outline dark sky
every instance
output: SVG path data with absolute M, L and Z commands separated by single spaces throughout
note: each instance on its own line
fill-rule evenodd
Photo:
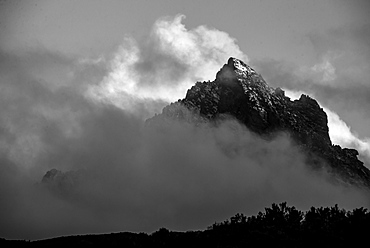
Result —
M 16 1 L 0 1 L 0 237 L 30 239 L 81 233 L 123 231 L 153 231 L 163 226 L 178 230 L 199 229 L 225 219 L 238 212 L 253 214 L 274 202 L 284 201 L 301 208 L 339 203 L 343 207 L 369 206 L 368 198 L 361 191 L 332 185 L 326 179 L 326 171 L 313 175 L 304 163 L 304 155 L 294 148 L 288 136 L 283 134 L 268 142 L 256 137 L 236 122 L 229 119 L 216 128 L 206 125 L 198 127 L 170 121 L 163 123 L 164 128 L 146 127 L 143 120 L 157 113 L 170 102 L 184 97 L 187 89 L 198 80 L 213 80 L 217 72 L 231 55 L 252 65 L 272 87 L 283 87 L 290 96 L 295 97 L 300 93 L 307 93 L 316 98 L 328 113 L 331 141 L 343 146 L 356 148 L 365 162 L 370 162 L 370 76 L 370 26 L 368 1 L 200 1 L 72 1 Z M 52 168 L 76 174 L 78 183 L 63 193 L 48 190 L 39 183 L 43 175 Z

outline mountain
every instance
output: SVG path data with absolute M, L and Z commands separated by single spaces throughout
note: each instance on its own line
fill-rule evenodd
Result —
M 47 171 L 45 175 L 43 177 L 41 181 L 41 185 L 43 185 L 56 194 L 60 196 L 66 197 L 70 197 L 72 192 L 74 192 L 75 189 L 79 182 L 80 177 L 83 172 L 81 170 L 79 171 L 71 171 L 63 172 L 59 170 L 55 169 L 50 169 L 52 170 Z
M 328 131 L 327 116 L 316 100 L 307 95 L 302 94 L 299 100 L 291 101 L 281 88 L 272 89 L 255 70 L 240 60 L 230 57 L 227 63 L 217 72 L 215 81 L 198 82 L 188 90 L 185 98 L 169 105 L 164 108 L 162 113 L 147 120 L 148 125 L 153 125 L 167 119 L 175 119 L 180 121 L 197 122 L 204 122 L 215 121 L 226 116 L 235 118 L 242 123 L 250 130 L 267 139 L 272 138 L 275 133 L 281 131 L 288 132 L 292 138 L 307 156 L 307 163 L 315 169 L 320 169 L 326 164 L 325 168 L 329 171 L 336 182 L 363 187 L 370 188 L 370 172 L 357 157 L 359 153 L 354 149 L 343 148 L 332 143 Z

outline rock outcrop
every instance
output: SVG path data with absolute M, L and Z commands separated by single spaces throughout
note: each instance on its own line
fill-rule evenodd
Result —
M 70 196 L 72 192 L 74 192 L 75 189 L 79 182 L 79 178 L 81 173 L 81 171 L 71 171 L 63 172 L 59 170 L 55 169 L 48 170 L 42 179 L 41 184 L 45 186 L 58 195 L 63 196 Z
M 333 145 L 329 137 L 327 115 L 315 100 L 306 95 L 301 95 L 300 99 L 291 101 L 290 97 L 286 97 L 282 89 L 270 87 L 261 76 L 255 70 L 238 59 L 230 58 L 217 74 L 215 81 L 198 82 L 188 90 L 185 98 L 169 105 L 163 109 L 162 113 L 148 120 L 147 123 L 155 123 L 157 119 L 169 118 L 190 121 L 212 121 L 224 115 L 229 115 L 237 119 L 252 131 L 266 138 L 270 137 L 278 131 L 288 132 L 296 143 L 307 156 L 308 163 L 314 168 L 321 168 L 325 163 L 327 169 L 337 181 L 352 185 L 370 187 L 370 172 L 357 157 L 358 153 L 355 149 L 342 148 L 337 145 Z

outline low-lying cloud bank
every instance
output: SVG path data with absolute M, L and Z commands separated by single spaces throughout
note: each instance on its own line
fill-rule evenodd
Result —
M 71 234 L 128 231 L 153 231 L 161 227 L 179 230 L 202 229 L 215 222 L 224 220 L 237 212 L 253 214 L 274 202 L 286 201 L 290 204 L 302 209 L 312 206 L 332 205 L 337 203 L 342 207 L 351 208 L 369 205 L 369 197 L 359 189 L 330 184 L 325 171 L 312 172 L 305 163 L 305 158 L 292 143 L 288 134 L 281 133 L 274 140 L 266 141 L 256 136 L 232 118 L 219 123 L 196 125 L 168 120 L 159 127 L 145 125 L 143 120 L 165 105 L 170 95 L 160 93 L 166 89 L 178 90 L 179 97 L 183 97 L 182 87 L 187 87 L 198 79 L 211 79 L 230 55 L 243 58 L 233 39 L 223 32 L 202 26 L 189 31 L 181 23 L 182 16 L 172 18 L 161 19 L 155 24 L 147 45 L 134 43 L 127 47 L 126 41 L 108 66 L 104 59 L 92 60 L 79 60 L 45 51 L 36 51 L 17 54 L 0 53 L 0 180 L 0 236 L 8 238 L 34 239 Z M 72 182 L 65 192 L 50 189 L 40 182 L 43 175 L 52 168 L 64 171 L 75 171 L 77 180 Z M 184 53 L 189 47 L 197 57 Z M 61 74 L 54 79 L 52 69 Z M 169 49 L 162 49 L 163 43 Z
M 317 206 L 338 204 L 342 207 L 351 208 L 369 205 L 367 195 L 359 190 L 331 184 L 325 171 L 312 172 L 304 162 L 304 157 L 291 142 L 287 135 L 283 134 L 271 141 L 265 141 L 251 133 L 234 120 L 224 121 L 215 127 L 208 124 L 197 126 L 176 122 L 165 122 L 165 128 L 143 127 L 141 121 L 123 113 L 119 109 L 107 108 L 97 113 L 90 113 L 83 122 L 86 126 L 78 138 L 74 137 L 47 144 L 54 152 L 39 156 L 48 163 L 42 166 L 77 170 L 77 179 L 63 195 L 58 191 L 48 191 L 44 184 L 34 185 L 34 181 L 8 162 L 8 166 L 2 167 L 1 194 L 3 203 L 1 214 L 2 223 L 1 234 L 13 238 L 41 238 L 50 236 L 92 232 L 135 231 L 153 231 L 163 226 L 177 230 L 184 230 L 205 228 L 215 221 L 220 221 L 237 212 L 253 214 L 274 202 L 286 201 L 302 209 L 306 209 L 312 205 Z

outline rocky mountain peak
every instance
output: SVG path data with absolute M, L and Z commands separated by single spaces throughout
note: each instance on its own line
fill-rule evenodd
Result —
M 43 177 L 42 180 L 43 183 L 48 183 L 48 182 L 60 179 L 62 176 L 63 178 L 63 173 L 60 171 L 54 168 L 55 169 L 52 169 L 48 171 L 47 172 Z
M 254 69 L 240 60 L 232 57 L 231 56 L 228 60 L 227 64 L 224 65 L 216 75 L 216 82 L 220 84 L 229 84 L 231 87 L 233 83 L 241 86 L 246 93 L 251 90 L 255 91 L 257 90 L 263 92 L 268 95 L 275 93 L 275 90 L 271 87 L 263 80 L 262 76 L 257 73 Z
M 227 62 L 216 75 L 216 78 L 220 80 L 232 80 L 238 78 L 242 79 L 246 79 L 251 76 L 251 75 L 256 74 L 255 70 L 246 64 L 242 61 L 238 59 L 230 57 Z
M 321 161 L 325 161 L 331 171 L 344 182 L 356 185 L 364 185 L 370 188 L 370 172 L 357 157 L 357 151 L 352 149 L 343 149 L 337 145 L 333 145 L 329 137 L 327 116 L 316 100 L 307 95 L 301 95 L 300 99 L 292 101 L 286 96 L 281 88 L 272 89 L 255 70 L 237 58 L 229 58 L 228 62 L 217 72 L 215 81 L 198 82 L 188 90 L 185 98 L 164 108 L 162 113 L 148 120 L 147 123 L 152 124 L 165 119 L 176 119 L 181 121 L 196 122 L 213 121 L 223 116 L 227 115 L 236 119 L 252 131 L 267 138 L 279 131 L 287 132 L 308 156 L 308 163 L 320 167 Z

